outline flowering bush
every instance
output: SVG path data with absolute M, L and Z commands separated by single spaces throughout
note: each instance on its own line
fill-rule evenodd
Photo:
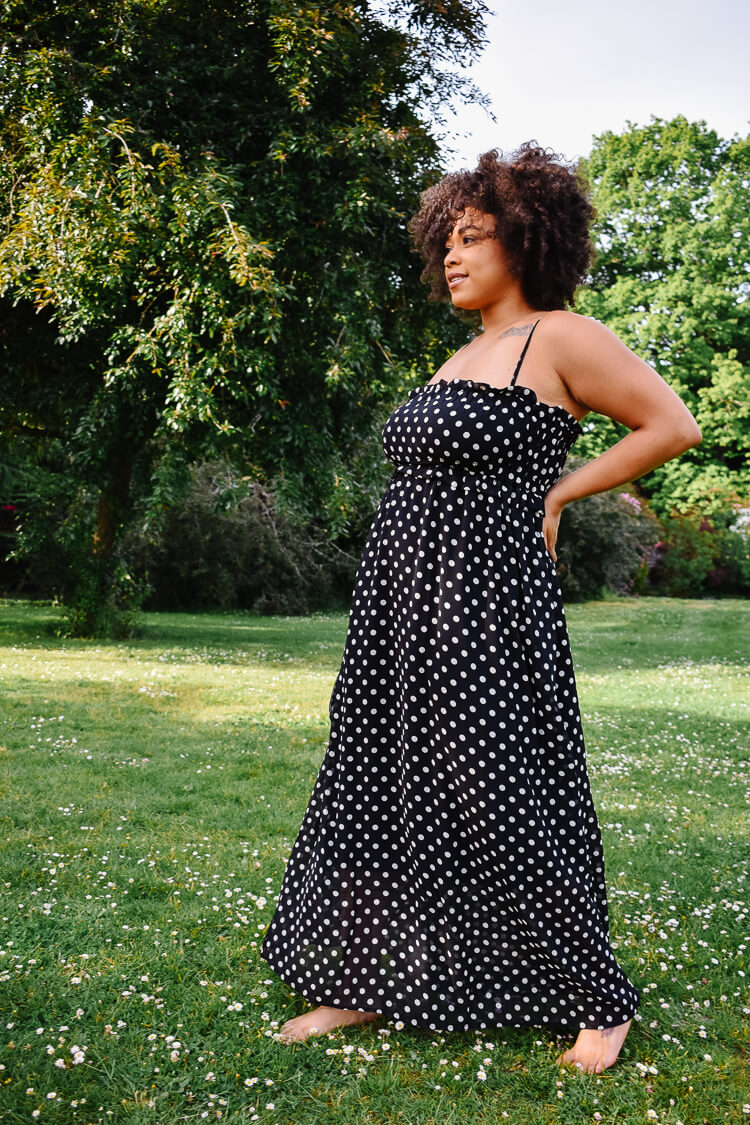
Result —
M 618 594 L 654 594 L 677 597 L 695 597 L 705 595 L 746 595 L 750 593 L 750 510 L 738 497 L 730 498 L 719 509 L 712 496 L 709 511 L 696 508 L 682 513 L 675 511 L 660 520 L 651 509 L 648 500 L 636 494 L 634 486 L 597 494 L 573 502 L 562 511 L 557 548 L 557 568 L 564 596 L 572 602 L 600 597 L 608 590 Z M 583 458 L 570 458 L 565 472 L 571 472 L 586 462 Z
M 564 509 L 560 524 L 557 547 L 557 570 L 564 596 L 569 602 L 597 598 L 608 590 L 618 594 L 642 593 L 655 557 L 656 545 L 662 537 L 661 525 L 650 510 L 647 502 L 633 494 L 632 489 L 600 493 L 575 501 Z M 571 458 L 568 464 L 569 472 L 583 464 L 582 460 Z
M 723 512 L 715 512 L 709 517 L 695 509 L 685 513 L 674 513 L 662 520 L 664 535 L 649 575 L 649 585 L 655 591 L 668 596 L 683 597 L 695 597 L 707 593 L 743 595 L 750 593 L 750 527 L 738 517 L 738 508 L 729 506 Z

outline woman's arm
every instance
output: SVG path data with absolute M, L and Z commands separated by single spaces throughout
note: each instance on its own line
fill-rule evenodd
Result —
M 599 456 L 558 481 L 548 492 L 545 499 L 544 535 L 547 548 L 556 562 L 555 546 L 561 511 L 566 504 L 589 495 L 607 490 L 636 479 L 700 443 L 702 436 L 694 417 L 679 397 L 653 369 L 638 357 L 613 333 L 600 322 L 571 313 L 559 312 L 545 315 L 546 340 L 556 369 L 574 399 L 586 409 L 608 416 L 626 426 L 631 432 Z

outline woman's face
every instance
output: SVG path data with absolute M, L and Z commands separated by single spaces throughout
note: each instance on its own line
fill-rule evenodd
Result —
M 497 237 L 493 237 L 495 221 L 493 216 L 473 208 L 468 208 L 457 220 L 451 233 L 446 241 L 446 252 L 444 260 L 445 274 L 453 305 L 465 309 L 475 309 L 485 307 L 499 300 L 507 293 L 509 286 L 516 287 L 518 280 L 509 270 L 502 247 Z

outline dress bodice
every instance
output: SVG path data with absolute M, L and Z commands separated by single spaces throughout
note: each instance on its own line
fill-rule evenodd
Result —
M 498 479 L 507 488 L 544 495 L 558 478 L 571 448 L 583 430 L 579 422 L 564 408 L 539 401 L 533 388 L 516 383 L 500 387 L 463 378 L 454 378 L 421 385 L 410 392 L 407 398 L 389 417 L 382 430 L 382 442 L 385 455 L 397 469 L 415 472 L 437 470 L 460 476 L 462 471 Z

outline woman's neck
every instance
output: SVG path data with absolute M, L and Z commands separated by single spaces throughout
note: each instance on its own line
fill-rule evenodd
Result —
M 485 334 L 489 333 L 493 335 L 502 334 L 505 330 L 524 318 L 529 319 L 537 315 L 539 310 L 534 309 L 520 294 L 514 293 L 480 310 L 482 321 L 482 327 Z

